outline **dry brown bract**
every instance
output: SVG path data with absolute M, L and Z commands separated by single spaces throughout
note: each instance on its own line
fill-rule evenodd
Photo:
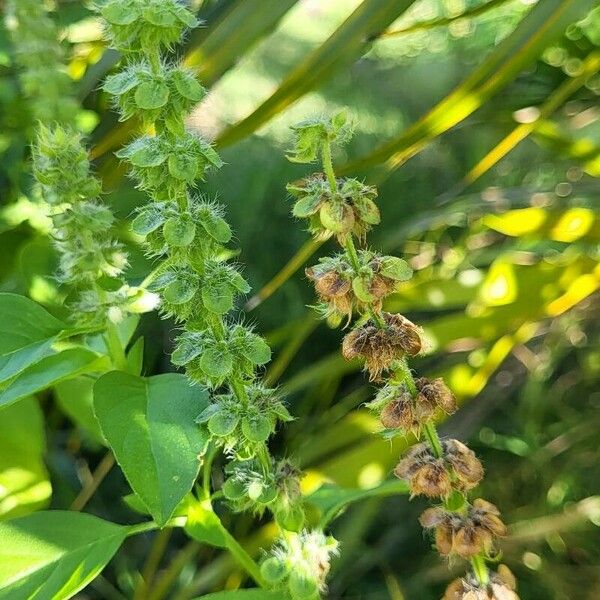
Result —
M 306 276 L 314 282 L 315 289 L 320 299 L 328 305 L 336 313 L 350 317 L 353 311 L 353 297 L 351 281 L 341 276 L 336 270 L 322 272 L 312 267 L 305 270 Z
M 441 555 L 456 554 L 467 559 L 481 553 L 487 554 L 492 550 L 495 537 L 506 535 L 506 527 L 500 519 L 498 510 L 493 504 L 481 499 L 477 499 L 468 508 L 465 513 L 452 512 L 440 507 L 432 508 L 425 510 L 419 519 L 423 527 L 435 530 L 436 546 Z
M 499 565 L 497 573 L 490 573 L 490 580 L 488 586 L 481 586 L 472 575 L 466 578 L 458 579 L 454 580 L 447 588 L 442 600 L 519 600 L 519 596 L 515 593 L 516 585 L 516 581 L 511 571 L 504 565 Z
M 450 415 L 457 408 L 454 396 L 441 378 L 431 380 L 420 378 L 415 381 L 418 393 L 415 399 L 404 387 L 398 388 L 398 394 L 381 410 L 380 418 L 384 427 L 392 429 L 400 428 L 406 432 L 419 435 L 422 427 L 433 418 L 435 411 L 439 408 Z
M 473 488 L 483 478 L 483 467 L 473 452 L 458 440 L 447 440 L 442 442 L 443 456 L 437 459 L 428 444 L 422 443 L 414 445 L 400 461 L 394 471 L 396 476 L 409 481 L 412 495 L 424 495 L 428 497 L 446 497 L 455 489 L 463 492 Z
M 413 356 L 421 352 L 422 344 L 419 328 L 403 316 L 398 314 L 382 313 L 386 327 L 380 328 L 371 320 L 353 330 L 344 337 L 342 349 L 343 355 L 346 360 L 351 360 L 357 358 L 363 359 L 372 381 L 378 379 L 381 373 L 391 367 L 393 362 L 400 359 L 406 355 Z

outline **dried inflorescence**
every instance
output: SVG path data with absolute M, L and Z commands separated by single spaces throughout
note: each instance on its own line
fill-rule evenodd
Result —
M 437 550 L 444 556 L 455 554 L 465 559 L 469 559 L 479 554 L 489 555 L 493 549 L 495 538 L 506 535 L 506 527 L 499 517 L 499 512 L 496 506 L 482 499 L 476 499 L 466 510 L 459 512 L 450 511 L 440 507 L 429 508 L 421 515 L 420 520 L 422 526 L 428 529 L 434 529 Z
M 510 570 L 504 565 L 499 565 L 498 569 L 496 573 L 490 573 L 488 584 L 481 584 L 477 579 L 472 576 L 456 579 L 448 586 L 442 600 L 519 600 L 516 590 L 516 581 L 514 576 Z
M 407 262 L 396 257 L 379 255 L 370 251 L 364 250 L 357 253 L 359 264 L 358 274 L 346 255 L 342 254 L 321 259 L 317 265 L 306 269 L 305 273 L 314 283 L 315 289 L 324 309 L 323 313 L 334 325 L 345 317 L 350 320 L 354 312 L 364 313 L 373 308 L 380 312 L 384 299 L 396 290 L 398 283 L 411 277 L 412 271 Z
M 293 210 L 294 216 L 307 219 L 309 230 L 317 240 L 334 236 L 345 252 L 323 260 L 306 271 L 307 277 L 313 281 L 320 302 L 317 309 L 330 325 L 338 326 L 345 317 L 349 324 L 355 314 L 359 315 L 358 324 L 343 338 L 342 353 L 346 360 L 361 359 L 372 381 L 389 379 L 367 406 L 377 414 L 386 429 L 403 431 L 428 440 L 412 447 L 396 466 L 395 475 L 409 482 L 411 494 L 443 499 L 445 507 L 431 509 L 422 515 L 423 526 L 435 528 L 438 548 L 443 555 L 453 554 L 473 560 L 473 575 L 450 586 L 445 600 L 514 600 L 516 596 L 505 595 L 513 589 L 496 575 L 488 576 L 486 562 L 492 549 L 494 536 L 504 535 L 505 529 L 494 506 L 481 499 L 470 505 L 466 493 L 476 486 L 483 476 L 483 467 L 473 452 L 457 440 L 440 441 L 434 422 L 438 413 L 452 414 L 457 408 L 456 399 L 442 379 L 413 378 L 407 359 L 420 353 L 423 345 L 420 329 L 403 315 L 382 312 L 385 297 L 396 291 L 398 282 L 410 279 L 412 273 L 405 261 L 356 247 L 355 240 L 362 245 L 369 228 L 379 222 L 379 213 L 374 203 L 377 191 L 355 180 L 336 177 L 332 161 L 331 144 L 344 143 L 347 138 L 338 132 L 346 121 L 337 115 L 328 121 L 319 118 L 296 126 L 297 144 L 290 158 L 296 162 L 312 162 L 321 157 L 323 171 L 287 187 L 296 200 Z
M 381 313 L 386 327 L 380 327 L 370 318 L 366 323 L 355 328 L 344 337 L 342 348 L 343 357 L 347 360 L 358 358 L 363 359 L 371 380 L 377 380 L 383 371 L 393 368 L 394 363 L 407 355 L 412 357 L 421 351 L 422 343 L 420 331 L 418 327 L 400 314 Z
M 472 451 L 458 440 L 447 440 L 442 442 L 443 456 L 437 457 L 429 445 L 425 443 L 415 444 L 399 462 L 394 471 L 396 476 L 409 482 L 412 496 L 423 495 L 430 497 L 446 497 L 454 490 L 465 492 L 476 486 L 483 477 L 483 468 L 480 462 Z
M 391 429 L 401 429 L 405 432 L 419 435 L 424 425 L 432 419 L 438 409 L 450 414 L 457 409 L 455 397 L 441 378 L 430 380 L 426 378 L 415 379 L 417 394 L 415 398 L 403 384 L 388 384 L 380 390 L 373 404 L 373 408 L 380 407 L 380 420 L 384 427 Z
M 499 565 L 497 573 L 490 573 L 489 581 L 485 584 L 480 583 L 476 578 L 470 575 L 466 577 L 454 580 L 447 588 L 442 600 L 520 600 L 516 593 L 517 583 L 515 577 L 506 565 Z

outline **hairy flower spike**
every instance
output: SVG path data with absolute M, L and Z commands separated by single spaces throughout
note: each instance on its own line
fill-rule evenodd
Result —
M 279 589 L 286 588 L 292 599 L 297 600 L 315 600 L 326 590 L 325 579 L 329 571 L 331 556 L 337 554 L 338 544 L 333 538 L 325 536 L 322 532 L 318 531 L 309 532 L 303 531 L 297 534 L 290 534 L 277 545 L 263 562 L 261 566 L 261 572 L 267 581 Z
M 64 53 L 58 41 L 57 29 L 53 21 L 49 16 L 44 2 L 40 0 L 6 0 L 6 24 L 13 41 L 16 59 L 21 69 L 20 79 L 24 94 L 27 98 L 34 119 L 47 124 L 55 122 L 63 124 L 72 124 L 79 107 L 74 95 L 71 79 L 67 73 L 64 63 Z
M 144 239 L 147 254 L 161 260 L 150 279 L 149 287 L 160 294 L 162 316 L 173 318 L 182 329 L 171 357 L 174 365 L 184 367 L 191 382 L 208 388 L 212 394 L 210 405 L 196 419 L 210 441 L 210 451 L 220 447 L 231 460 L 225 469 L 227 477 L 222 492 L 236 510 L 250 510 L 260 514 L 268 507 L 281 527 L 297 532 L 305 523 L 297 472 L 288 463 L 275 461 L 269 454 L 267 444 L 278 423 L 292 419 L 277 392 L 259 384 L 257 370 L 271 359 L 271 352 L 267 343 L 248 326 L 234 321 L 230 316 L 240 296 L 251 290 L 238 269 L 224 259 L 232 253 L 225 246 L 233 236 L 221 206 L 192 191 L 211 169 L 221 168 L 223 161 L 209 143 L 196 133 L 185 128 L 187 114 L 206 92 L 191 73 L 162 54 L 181 39 L 185 28 L 198 25 L 196 18 L 178 0 L 107 0 L 97 8 L 106 21 L 107 35 L 124 56 L 124 68 L 107 79 L 103 89 L 112 97 L 123 121 L 136 116 L 150 133 L 136 138 L 118 152 L 117 156 L 128 163 L 137 187 L 150 195 L 151 202 L 137 209 L 132 225 L 133 231 Z
M 404 316 L 383 312 L 383 301 L 401 282 L 409 279 L 413 273 L 404 261 L 395 257 L 379 255 L 354 244 L 365 244 L 366 233 L 381 220 L 375 201 L 377 190 L 356 180 L 336 177 L 332 160 L 332 144 L 347 142 L 346 118 L 336 115 L 330 119 L 319 118 L 303 122 L 294 128 L 295 146 L 288 156 L 291 161 L 308 163 L 320 158 L 323 172 L 310 175 L 286 187 L 295 200 L 293 216 L 308 219 L 310 233 L 319 241 L 335 236 L 344 252 L 321 260 L 318 264 L 306 270 L 306 275 L 314 284 L 319 301 L 316 309 L 335 327 L 345 319 L 350 323 L 354 315 L 359 315 L 358 324 L 343 338 L 342 353 L 347 360 L 361 359 L 372 381 L 384 380 L 384 384 L 368 407 L 378 415 L 387 430 L 401 430 L 427 440 L 412 447 L 400 461 L 395 470 L 396 476 L 409 482 L 411 494 L 444 499 L 444 508 L 434 508 L 424 514 L 425 526 L 435 526 L 439 549 L 473 559 L 473 574 L 449 587 L 445 600 L 493 600 L 511 589 L 488 575 L 486 564 L 493 535 L 502 535 L 504 528 L 493 506 L 477 500 L 470 509 L 467 494 L 483 477 L 483 468 L 473 452 L 457 440 L 441 441 L 435 428 L 434 419 L 440 413 L 452 414 L 457 408 L 455 397 L 442 379 L 414 378 L 406 360 L 422 351 L 422 340 L 419 328 Z M 285 577 L 286 569 L 269 559 L 265 564 L 278 580 Z M 517 596 L 505 595 L 507 600 Z
M 50 128 L 40 125 L 36 144 L 33 149 L 34 173 L 38 182 L 40 195 L 51 207 L 51 216 L 54 225 L 53 238 L 59 257 L 58 280 L 74 288 L 74 294 L 71 303 L 79 324 L 101 324 L 108 318 L 119 320 L 123 313 L 132 309 L 132 304 L 142 292 L 129 288 L 120 277 L 127 264 L 127 257 L 121 245 L 111 234 L 114 218 L 109 208 L 100 203 L 101 186 L 98 180 L 90 174 L 90 166 L 86 152 L 78 135 L 71 130 L 56 126 Z

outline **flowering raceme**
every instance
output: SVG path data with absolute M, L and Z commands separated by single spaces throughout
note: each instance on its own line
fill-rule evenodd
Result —
M 315 118 L 294 126 L 295 146 L 289 153 L 290 161 L 310 163 L 320 158 L 323 170 L 287 187 L 296 201 L 292 211 L 295 217 L 308 219 L 308 231 L 319 240 L 334 237 L 344 252 L 321 260 L 306 270 L 306 275 L 314 284 L 320 303 L 316 310 L 335 327 L 345 319 L 348 325 L 355 319 L 355 323 L 343 339 L 342 352 L 345 359 L 361 361 L 371 381 L 383 384 L 368 406 L 377 414 L 387 431 L 414 435 L 425 440 L 411 447 L 396 466 L 394 475 L 408 482 L 412 496 L 422 495 L 440 503 L 422 514 L 421 523 L 425 528 L 434 530 L 437 549 L 444 556 L 457 556 L 471 561 L 472 573 L 448 586 L 445 600 L 515 600 L 514 580 L 505 575 L 489 573 L 486 561 L 494 558 L 496 538 L 505 535 L 506 529 L 495 506 L 481 499 L 470 502 L 467 495 L 483 478 L 483 467 L 473 452 L 459 440 L 440 440 L 433 422 L 440 411 L 449 415 L 457 409 L 456 400 L 442 379 L 414 378 L 406 360 L 421 353 L 424 345 L 420 328 L 404 316 L 383 311 L 384 299 L 413 274 L 403 259 L 378 254 L 370 249 L 357 247 L 355 242 L 364 245 L 368 231 L 381 220 L 376 204 L 377 190 L 354 179 L 343 179 L 336 177 L 332 161 L 332 146 L 347 143 L 352 129 L 345 114 L 342 110 L 330 118 Z

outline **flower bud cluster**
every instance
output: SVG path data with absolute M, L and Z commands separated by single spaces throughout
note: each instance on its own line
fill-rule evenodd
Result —
M 90 172 L 89 160 L 80 138 L 73 130 L 56 125 L 49 128 L 40 124 L 36 143 L 33 149 L 34 172 L 42 198 L 49 206 L 54 227 L 53 231 L 54 243 L 59 255 L 59 266 L 57 276 L 60 282 L 72 288 L 74 297 L 72 304 L 74 316 L 80 324 L 103 324 L 108 316 L 113 321 L 119 321 L 124 312 L 132 309 L 140 293 L 128 287 L 120 276 L 127 265 L 127 256 L 122 246 L 114 237 L 111 230 L 114 220 L 111 210 L 100 201 L 101 188 L 100 183 Z
M 408 482 L 412 496 L 420 495 L 441 500 L 442 505 L 426 510 L 420 521 L 425 528 L 434 530 L 437 549 L 444 556 L 456 556 L 473 561 L 473 575 L 449 586 L 446 598 L 477 600 L 501 598 L 504 590 L 508 590 L 506 598 L 516 599 L 514 588 L 498 575 L 489 575 L 485 562 L 493 554 L 495 538 L 506 534 L 506 529 L 495 506 L 481 499 L 469 503 L 467 493 L 479 483 L 483 476 L 483 467 L 473 452 L 459 440 L 440 440 L 433 422 L 439 413 L 451 414 L 457 410 L 456 399 L 442 379 L 414 378 L 406 360 L 420 353 L 424 345 L 420 328 L 403 316 L 382 311 L 385 298 L 396 290 L 399 283 L 410 278 L 413 273 L 403 260 L 356 247 L 354 243 L 364 244 L 366 232 L 381 219 L 374 203 L 377 193 L 375 189 L 353 179 L 336 178 L 331 157 L 331 145 L 347 142 L 349 129 L 347 119 L 338 113 L 331 120 L 317 119 L 294 126 L 296 145 L 289 155 L 291 161 L 309 163 L 321 158 L 323 171 L 287 186 L 294 199 L 293 216 L 308 219 L 308 230 L 319 240 L 335 236 L 345 252 L 323 259 L 305 272 L 314 285 L 320 303 L 316 309 L 335 327 L 345 318 L 348 324 L 356 314 L 356 324 L 343 338 L 342 353 L 346 360 L 361 360 L 371 380 L 384 383 L 369 407 L 376 413 L 387 430 L 398 430 L 427 440 L 411 447 L 395 468 L 395 475 Z
M 286 589 L 293 600 L 318 600 L 325 589 L 325 580 L 330 568 L 331 556 L 337 554 L 338 544 L 335 539 L 320 532 L 312 532 L 302 531 L 297 534 L 290 534 L 276 546 L 261 564 L 261 572 L 266 581 L 280 589 Z
M 57 28 L 48 14 L 44 2 L 37 0 L 6 0 L 6 25 L 11 34 L 16 60 L 21 70 L 19 77 L 24 94 L 27 98 L 34 119 L 46 123 L 57 122 L 65 124 L 72 123 L 78 108 L 77 102 L 73 95 L 71 80 L 64 67 L 63 50 L 58 41 Z
M 211 169 L 219 169 L 223 163 L 211 144 L 186 126 L 186 118 L 192 107 L 201 100 L 205 92 L 192 73 L 175 62 L 165 53 L 181 40 L 187 28 L 198 26 L 197 19 L 181 0 L 109 0 L 98 5 L 98 11 L 104 19 L 108 40 L 124 56 L 121 70 L 107 78 L 103 90 L 112 96 L 122 121 L 135 116 L 149 133 L 137 137 L 116 154 L 128 164 L 130 173 L 139 188 L 148 193 L 151 202 L 137 209 L 132 225 L 133 231 L 144 239 L 148 255 L 160 260 L 148 286 L 161 297 L 161 315 L 174 319 L 181 328 L 171 357 L 173 364 L 183 367 L 192 382 L 207 387 L 211 393 L 210 405 L 197 417 L 198 426 L 204 430 L 213 448 L 221 448 L 230 460 L 227 466 L 223 494 L 235 510 L 271 511 L 281 528 L 297 531 L 304 525 L 304 512 L 299 484 L 299 473 L 286 462 L 277 462 L 269 454 L 267 443 L 279 424 L 292 420 L 277 391 L 259 383 L 258 370 L 271 359 L 271 351 L 264 339 L 232 316 L 240 296 L 251 290 L 238 268 L 223 258 L 232 252 L 225 247 L 233 237 L 221 206 L 198 193 L 195 189 Z
M 371 305 L 381 310 L 383 300 L 397 289 L 398 282 L 409 280 L 413 273 L 405 260 L 392 256 L 382 256 L 367 250 L 358 251 L 359 268 L 357 273 L 345 253 L 320 259 L 319 264 L 306 269 L 306 276 L 314 283 L 316 292 L 321 302 L 317 309 L 335 327 L 345 318 L 349 320 L 355 312 L 365 313 Z

